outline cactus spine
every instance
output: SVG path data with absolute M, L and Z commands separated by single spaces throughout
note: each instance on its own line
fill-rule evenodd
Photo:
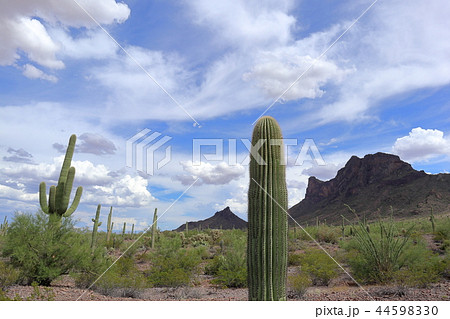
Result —
M 97 207 L 96 216 L 92 220 L 94 224 L 92 233 L 91 248 L 92 249 L 94 249 L 97 236 L 98 228 L 100 225 L 101 227 L 102 222 L 99 222 L 100 210 L 101 210 L 101 206 L 100 203 Z
M 157 223 L 157 208 L 155 208 L 153 219 L 152 230 L 151 246 L 152 250 L 155 246 L 156 235 Z
M 108 244 L 110 241 L 113 227 L 112 216 L 112 212 L 113 208 L 111 205 L 110 211 L 108 216 L 107 225 L 107 235 L 106 240 Z
M 45 182 L 41 182 L 39 188 L 40 205 L 43 212 L 49 214 L 50 220 L 60 224 L 62 217 L 67 217 L 74 213 L 80 201 L 83 189 L 80 185 L 77 189 L 75 196 L 71 206 L 69 207 L 70 196 L 75 175 L 75 168 L 70 166 L 73 155 L 76 141 L 76 135 L 72 135 L 69 140 L 69 142 L 60 174 L 57 186 L 51 186 L 49 190 L 49 197 L 47 205 L 46 186 Z
M 248 236 L 247 253 L 249 300 L 286 300 L 287 250 L 287 192 L 282 137 L 281 129 L 275 119 L 265 116 L 258 120 L 253 130 L 252 143 L 252 148 L 257 150 L 252 152 L 250 163 L 250 181 L 248 195 Z M 259 161 L 254 157 L 260 155 Z

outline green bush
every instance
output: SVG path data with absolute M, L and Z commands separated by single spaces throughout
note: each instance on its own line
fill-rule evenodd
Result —
M 332 227 L 325 225 L 320 225 L 315 235 L 315 239 L 320 242 L 328 243 L 332 243 L 333 244 L 337 243 L 340 235 L 340 230 L 336 227 Z
M 288 266 L 299 266 L 301 263 L 302 256 L 301 254 L 289 253 L 288 256 Z
M 148 284 L 154 287 L 176 287 L 189 285 L 192 277 L 197 270 L 206 252 L 204 247 L 181 249 L 182 242 L 179 236 L 171 238 L 160 237 L 159 248 L 148 256 L 151 263 L 151 268 L 146 273 Z
M 27 284 L 34 282 L 46 286 L 50 285 L 51 281 L 61 275 L 84 268 L 92 269 L 94 264 L 92 259 L 89 236 L 74 229 L 72 220 L 69 218 L 63 218 L 61 226 L 57 227 L 48 223 L 48 216 L 41 211 L 36 214 L 16 214 L 10 225 L 5 241 L 3 255 L 10 258 L 10 262 L 12 266 L 20 271 L 20 279 Z M 98 258 L 102 259 L 103 256 L 100 250 L 93 254 Z
M 388 221 L 380 221 L 376 224 L 371 226 L 370 233 L 365 226 L 361 223 L 353 227 L 354 233 L 354 237 L 344 246 L 349 252 L 348 261 L 356 278 L 364 282 L 373 283 L 381 283 L 388 282 L 392 279 L 395 272 L 400 269 L 401 262 L 405 250 L 405 246 L 411 237 L 412 227 L 402 232 L 396 230 L 394 221 L 391 217 Z
M 19 277 L 19 272 L 10 265 L 5 262 L 0 261 L 0 291 L 6 289 L 10 286 L 16 283 Z
M 146 287 L 145 275 L 136 268 L 134 258 L 125 256 L 116 261 L 117 262 L 94 284 L 93 289 L 105 295 L 120 297 L 127 297 L 138 298 L 142 291 L 142 289 Z
M 325 252 L 320 249 L 312 249 L 305 252 L 302 256 L 300 262 L 301 266 L 301 270 L 310 275 L 313 285 L 328 285 L 330 281 L 338 275 L 338 266 Z
M 400 261 L 398 269 L 393 276 L 393 281 L 394 281 L 403 286 L 424 288 L 430 284 L 439 281 L 444 273 L 446 268 L 445 260 L 444 260 L 438 255 L 429 250 L 423 242 L 421 242 L 414 244 L 409 244 L 405 249 L 405 251 Z
M 289 276 L 288 279 L 288 286 L 298 297 L 302 297 L 306 292 L 308 287 L 312 286 L 312 281 L 310 275 L 306 274 L 308 273 L 301 272 L 301 273 L 294 275 Z
M 227 252 L 223 255 L 216 255 L 210 263 L 206 269 L 206 273 L 216 277 L 212 280 L 212 284 L 216 284 L 222 287 L 234 288 L 245 287 L 247 286 L 247 273 L 246 256 L 245 251 L 241 249 L 231 250 Z

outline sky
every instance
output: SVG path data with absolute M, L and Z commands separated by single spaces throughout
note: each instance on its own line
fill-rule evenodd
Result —
M 112 0 L 0 0 L 0 218 L 12 219 L 15 212 L 36 212 L 39 208 L 38 183 L 56 184 L 70 135 L 77 134 L 77 144 L 72 164 L 76 169 L 72 198 L 78 185 L 84 188 L 80 204 L 73 216 L 79 227 L 90 227 L 98 204 L 102 205 L 102 231 L 111 205 L 116 229 L 121 229 L 124 222 L 142 232 L 152 223 L 153 209 L 158 208 L 160 229 L 173 229 L 187 221 L 205 219 L 227 206 L 241 218 L 247 219 L 248 145 L 255 121 L 263 114 L 274 117 L 282 129 L 287 152 L 287 180 L 290 206 L 304 198 L 309 176 L 329 181 L 353 154 L 360 157 L 378 152 L 395 154 L 418 170 L 433 174 L 448 173 L 450 160 L 450 2 L 445 0 L 421 1 L 381 0 L 319 1 L 261 0 L 118 1 Z M 134 143 L 126 142 L 139 134 Z

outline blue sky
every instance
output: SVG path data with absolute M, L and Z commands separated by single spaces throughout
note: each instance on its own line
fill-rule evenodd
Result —
M 0 218 L 13 215 L 15 211 L 35 212 L 38 208 L 38 186 L 40 182 L 56 183 L 65 147 L 71 134 L 79 136 L 73 162 L 77 170 L 74 186 L 84 186 L 81 203 L 74 215 L 80 226 L 90 226 L 97 204 L 104 206 L 100 219 L 106 219 L 109 206 L 114 206 L 114 224 L 134 223 L 139 231 L 151 223 L 155 206 L 162 214 L 159 225 L 163 229 L 172 229 L 187 221 L 203 219 L 228 206 L 246 220 L 246 194 L 248 183 L 245 140 L 250 138 L 254 121 L 264 112 L 278 120 L 286 138 L 298 145 L 288 147 L 287 179 L 290 206 L 303 199 L 309 175 L 325 180 L 332 178 L 352 155 L 362 156 L 380 151 L 396 154 L 416 168 L 431 173 L 448 172 L 450 157 L 450 44 L 449 2 L 445 1 L 377 1 L 352 27 L 347 29 L 374 1 L 221 1 L 217 0 L 163 1 L 66 0 L 58 2 L 43 0 L 0 1 L 3 10 L 0 14 L 0 209 Z M 163 159 L 167 145 L 171 147 L 171 162 L 149 175 L 126 165 L 126 140 L 146 128 L 172 138 L 154 154 L 157 161 Z M 215 151 L 213 147 L 203 147 L 200 166 L 193 163 L 193 142 L 197 139 L 220 139 L 224 157 L 210 161 L 202 155 Z M 310 148 L 301 164 L 295 162 L 306 139 L 313 142 L 324 162 L 320 162 Z M 228 149 L 233 148 L 236 140 L 237 163 L 229 162 Z M 279 100 L 275 101 L 307 68 L 311 68 Z M 197 181 L 176 203 L 171 205 L 196 179 Z M 195 119 L 202 127 L 193 126 Z M 89 17 L 76 2 L 94 18 Z

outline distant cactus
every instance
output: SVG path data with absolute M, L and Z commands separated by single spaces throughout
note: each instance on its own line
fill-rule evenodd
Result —
M 108 244 L 110 242 L 113 226 L 114 223 L 112 221 L 112 212 L 113 208 L 111 205 L 109 215 L 108 214 L 107 226 L 107 235 L 106 240 Z
M 92 220 L 94 224 L 92 233 L 91 248 L 92 249 L 94 249 L 97 236 L 98 228 L 99 227 L 101 226 L 102 222 L 99 222 L 100 210 L 101 210 L 101 206 L 100 203 L 97 207 L 97 209 L 95 219 L 92 219 Z
M 430 219 L 432 227 L 432 232 L 435 233 L 435 218 L 433 212 L 433 207 L 431 207 L 430 217 L 429 221 Z
M 341 229 L 342 233 L 342 237 L 345 237 L 345 219 L 343 215 L 342 217 L 342 224 Z
M 187 221 L 186 220 L 185 230 L 186 236 L 188 234 L 189 230 L 189 226 Z
M 47 205 L 46 186 L 45 182 L 41 182 L 39 188 L 40 205 L 43 212 L 49 215 L 51 221 L 59 225 L 62 217 L 67 217 L 74 213 L 77 208 L 80 201 L 83 190 L 81 186 L 77 188 L 75 196 L 71 206 L 69 207 L 70 196 L 75 175 L 75 167 L 70 167 L 74 151 L 76 140 L 76 135 L 72 135 L 70 138 L 68 148 L 67 148 L 64 160 L 60 174 L 57 186 L 50 186 L 48 203 Z
M 132 227 L 130 235 L 131 235 L 131 239 L 132 237 L 133 239 L 134 231 L 135 224 L 132 224 Z
M 2 224 L 0 224 L 0 235 L 6 235 L 7 230 L 8 228 L 8 224 L 7 217 L 6 215 Z
M 156 236 L 157 226 L 157 208 L 155 208 L 153 219 L 152 229 L 151 248 L 154 249 L 155 245 Z
M 123 239 L 125 237 L 126 227 L 126 223 L 125 221 L 123 225 L 122 235 Z
M 284 159 L 281 130 L 276 120 L 271 117 L 263 116 L 255 125 L 252 138 L 252 147 L 263 144 L 251 157 L 250 164 L 250 181 L 248 193 L 248 236 L 247 253 L 249 300 L 286 300 L 287 250 L 287 192 Z M 259 154 L 259 161 L 254 157 Z

